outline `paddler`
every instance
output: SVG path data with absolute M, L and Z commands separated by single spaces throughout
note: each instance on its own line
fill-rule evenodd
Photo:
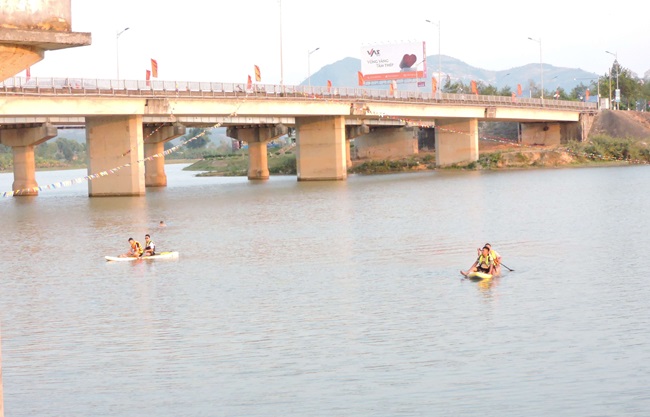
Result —
M 491 244 L 487 243 L 483 246 L 488 248 L 494 262 L 494 267 L 495 275 L 500 275 L 501 261 L 501 257 L 499 253 L 492 249 Z
M 466 276 L 472 272 L 476 271 L 496 275 L 494 268 L 494 260 L 490 254 L 490 250 L 486 245 L 481 249 L 481 253 L 477 259 L 470 268 L 467 272 L 460 270 L 461 274 Z
M 142 246 L 139 242 L 134 240 L 133 238 L 129 238 L 128 241 L 130 245 L 130 247 L 129 251 L 121 255 L 118 256 L 120 257 L 139 257 L 143 252 Z
M 143 253 L 140 255 L 141 257 L 146 256 L 151 256 L 155 255 L 155 244 L 151 239 L 149 234 L 145 234 L 145 245 Z

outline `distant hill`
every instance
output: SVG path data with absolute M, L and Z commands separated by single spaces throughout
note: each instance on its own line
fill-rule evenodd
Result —
M 459 80 L 468 86 L 472 80 L 481 81 L 486 85 L 491 85 L 499 89 L 509 85 L 512 91 L 516 91 L 517 84 L 521 84 L 523 90 L 527 90 L 531 81 L 539 86 L 540 82 L 540 64 L 529 64 L 519 67 L 496 71 L 474 67 L 462 61 L 445 55 L 441 55 L 440 64 L 443 81 L 449 73 L 452 83 Z M 348 57 L 334 63 L 325 66 L 311 76 L 311 86 L 326 86 L 329 79 L 334 87 L 358 87 L 357 73 L 361 70 L 361 60 L 356 58 Z M 581 83 L 588 86 L 591 79 L 599 78 L 599 74 L 590 72 L 577 68 L 556 67 L 546 63 L 542 65 L 544 72 L 544 90 L 552 91 L 559 86 L 568 92 Z M 438 69 L 438 55 L 427 56 L 427 79 L 437 75 Z M 406 84 L 400 84 L 397 89 L 416 90 L 416 83 L 413 81 Z M 388 88 L 388 82 L 367 87 L 381 89 Z M 305 80 L 299 85 L 307 85 L 309 80 Z M 427 88 L 431 84 L 427 82 Z

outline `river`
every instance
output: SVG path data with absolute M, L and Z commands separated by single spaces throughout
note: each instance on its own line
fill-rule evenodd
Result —
M 177 416 L 646 416 L 650 407 L 650 287 L 645 254 L 650 245 L 650 166 L 479 172 L 445 171 L 373 176 L 355 175 L 341 182 L 297 182 L 295 177 L 275 177 L 259 183 L 242 178 L 196 177 L 178 165 L 166 165 L 169 187 L 147 191 L 146 197 L 87 198 L 87 184 L 41 192 L 40 196 L 0 199 L 2 269 L 1 310 L 4 399 L 6 417 Z M 468 268 L 476 258 L 476 247 L 490 241 L 510 270 L 488 283 L 463 280 L 458 270 Z M 142 241 L 149 232 L 160 250 L 179 250 L 179 260 L 107 263 L 103 256 L 126 252 L 128 236 Z M 83 171 L 38 172 L 39 186 L 85 175 Z M 12 174 L 0 174 L 0 192 L 11 190 Z

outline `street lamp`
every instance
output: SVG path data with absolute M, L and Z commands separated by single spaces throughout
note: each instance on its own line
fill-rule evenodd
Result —
M 311 86 L 311 79 L 310 62 L 310 58 L 311 54 L 315 52 L 321 48 L 318 47 L 311 51 L 308 51 L 308 84 L 310 88 Z
M 117 76 L 117 77 L 118 82 L 120 78 L 119 71 L 119 38 L 125 31 L 129 30 L 129 27 L 127 27 L 122 30 L 116 33 L 116 56 Z
M 542 49 L 542 45 L 541 38 L 537 39 L 531 38 L 533 37 L 528 37 L 528 39 L 538 43 L 539 44 L 540 54 L 540 68 L 541 88 L 541 98 L 543 101 L 544 95 L 544 89 L 543 74 L 543 70 Z
M 434 25 L 438 27 L 438 61 L 438 87 L 436 90 L 436 96 L 439 96 L 441 81 L 441 47 L 440 49 L 441 41 L 441 27 L 440 20 L 436 23 L 431 21 L 427 19 L 426 22 L 427 22 Z
M 282 2 L 283 1 L 279 0 L 280 18 L 279 20 L 280 24 L 280 86 L 283 91 L 283 42 L 282 21 Z
M 614 65 L 615 63 L 616 69 L 616 90 L 617 96 L 620 100 L 619 79 L 619 66 L 617 58 L 617 52 L 613 53 L 608 51 L 604 51 L 607 53 L 614 56 L 615 58 Z M 619 100 L 616 100 L 616 107 L 618 111 L 620 108 Z M 611 91 L 610 93 L 610 103 L 611 101 Z

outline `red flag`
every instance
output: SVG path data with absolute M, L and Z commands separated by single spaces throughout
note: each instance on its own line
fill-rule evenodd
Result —
M 27 67 L 26 70 L 26 79 L 27 83 L 29 81 L 31 76 L 30 67 Z
M 432 84 L 432 93 L 435 94 L 437 90 L 437 79 L 434 77 L 432 77 L 431 86 Z
M 255 65 L 254 66 L 255 78 L 256 82 L 261 82 L 261 74 L 259 66 Z
M 512 94 L 512 102 L 515 102 L 516 95 L 513 91 Z
M 332 84 L 331 80 L 327 80 L 327 86 L 328 92 L 331 90 Z
M 589 89 L 587 89 L 585 95 L 586 93 L 586 97 L 585 101 L 588 101 L 590 96 L 590 92 Z
M 158 78 L 158 65 L 156 60 L 152 59 L 151 60 L 151 74 L 154 78 Z
M 395 90 L 394 83 L 395 82 L 391 82 L 389 88 L 389 94 L 392 95 L 394 94 L 394 88 Z
M 358 82 L 359 86 L 363 86 L 364 84 L 364 77 L 361 71 L 359 71 L 358 74 Z
M 150 80 L 151 74 L 150 70 L 146 70 L 146 86 L 150 86 Z
M 252 79 L 250 75 L 248 75 L 247 84 L 247 89 L 252 89 Z
M 476 81 L 472 80 L 471 83 L 471 89 L 472 93 L 473 93 L 478 95 L 477 85 Z
M 521 84 L 518 84 L 517 87 L 517 94 L 518 96 L 522 96 L 522 89 Z

